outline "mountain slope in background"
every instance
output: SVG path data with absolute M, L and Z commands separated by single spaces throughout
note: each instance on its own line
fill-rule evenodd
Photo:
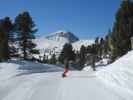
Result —
M 37 45 L 37 49 L 39 49 L 41 54 L 39 55 L 43 56 L 44 54 L 44 53 L 49 56 L 53 54 L 56 54 L 58 56 L 60 53 L 65 43 L 71 43 L 73 46 L 74 50 L 80 50 L 80 48 L 82 45 L 87 46 L 92 44 L 93 43 L 95 42 L 92 40 L 79 40 L 79 38 L 75 36 L 72 32 L 62 31 L 58 31 L 56 32 L 55 32 L 47 36 L 43 37 L 37 38 L 35 41 Z
M 71 43 L 75 42 L 79 40 L 79 38 L 75 36 L 72 32 L 62 31 L 59 31 L 52 33 L 45 37 L 49 40 L 51 40 L 59 42 L 65 42 L 63 41 L 70 43 Z

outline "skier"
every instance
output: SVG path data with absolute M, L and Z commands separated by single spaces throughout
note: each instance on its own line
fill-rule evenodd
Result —
M 65 61 L 65 65 L 64 63 L 65 67 L 64 65 L 64 71 L 62 75 L 62 77 L 66 77 L 69 70 L 69 66 L 68 61 Z

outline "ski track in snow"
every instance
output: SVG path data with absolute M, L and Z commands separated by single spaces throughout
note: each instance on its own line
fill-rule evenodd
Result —
M 16 80 L 15 79 L 13 83 L 16 83 L 11 85 L 10 87 L 10 84 L 9 87 L 7 87 L 8 85 L 6 86 L 5 87 L 8 93 L 7 92 L 7 96 L 4 96 L 6 97 L 1 100 L 11 100 L 11 98 L 14 98 L 14 100 L 27 100 L 29 99 L 25 99 L 25 97 L 27 94 L 30 95 L 32 91 L 31 92 L 32 88 L 37 80 L 29 79 L 24 80 L 26 79 L 19 80 L 21 79 L 18 79 L 18 81 Z M 11 88 L 10 89 L 10 91 L 8 91 L 8 88 Z
M 66 78 L 61 78 L 61 72 L 46 73 L 34 74 L 30 75 L 26 75 L 15 77 L 9 80 L 6 81 L 4 85 L 2 84 L 0 84 L 0 100 L 90 100 L 88 99 L 95 100 L 132 100 L 133 96 L 133 95 L 130 90 L 128 93 L 126 89 L 126 91 L 120 87 L 110 86 L 109 84 L 105 84 L 100 80 L 97 78 L 96 77 L 94 73 L 90 73 L 74 71 L 72 72 L 70 72 L 69 76 Z M 4 94 L 2 97 L 2 93 Z

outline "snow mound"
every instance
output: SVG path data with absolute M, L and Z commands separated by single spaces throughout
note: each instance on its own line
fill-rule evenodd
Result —
M 96 74 L 98 78 L 102 79 L 105 83 L 109 84 L 118 85 L 122 87 L 126 88 L 130 90 L 133 90 L 133 83 L 132 85 L 133 81 L 133 51 L 130 51 L 129 53 L 119 59 L 113 63 L 109 65 L 101 70 L 99 70 Z

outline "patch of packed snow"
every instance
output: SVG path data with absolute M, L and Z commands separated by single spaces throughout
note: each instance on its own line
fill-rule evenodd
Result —
M 97 62 L 96 63 L 97 68 L 99 66 L 104 66 L 108 65 L 108 64 L 110 60 L 107 58 L 103 58 L 103 59 Z
M 83 68 L 82 71 L 88 71 L 86 72 L 93 71 L 92 67 L 91 66 L 87 66 Z

